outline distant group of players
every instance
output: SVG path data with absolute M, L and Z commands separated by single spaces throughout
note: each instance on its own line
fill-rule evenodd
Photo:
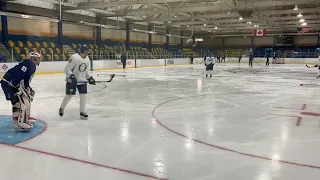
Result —
M 12 107 L 12 116 L 14 128 L 18 131 L 30 131 L 34 126 L 37 121 L 36 119 L 31 117 L 30 114 L 31 103 L 35 95 L 35 91 L 30 86 L 31 81 L 36 71 L 36 66 L 40 66 L 41 55 L 37 52 L 32 52 L 27 55 L 27 59 L 22 61 L 12 68 L 7 71 L 1 80 L 1 86 L 6 98 L 6 100 L 11 101 Z M 88 55 L 89 49 L 87 45 L 82 45 L 80 48 L 78 53 L 71 56 L 64 70 L 66 77 L 66 94 L 61 104 L 59 111 L 60 116 L 64 116 L 64 110 L 71 99 L 76 93 L 77 89 L 80 96 L 80 119 L 87 119 L 88 116 L 85 111 L 87 88 L 87 83 L 94 85 L 96 84 L 95 79 L 89 75 L 89 63 L 90 61 Z

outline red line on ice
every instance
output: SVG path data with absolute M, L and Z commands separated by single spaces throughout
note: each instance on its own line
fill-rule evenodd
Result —
M 164 128 L 173 133 L 186 139 L 190 139 L 201 144 L 218 149 L 229 152 L 231 152 L 242 155 L 255 158 L 271 161 L 275 161 L 281 163 L 299 166 L 304 167 L 312 168 L 316 169 L 320 169 L 320 166 L 317 166 L 299 163 L 287 161 L 285 160 L 278 160 L 263 156 L 257 155 L 252 154 L 238 151 L 220 146 L 213 144 L 208 143 L 194 138 L 187 137 L 187 136 L 172 129 L 165 125 L 160 121 L 156 118 L 155 113 L 158 108 L 168 103 L 179 100 L 184 99 L 195 97 L 208 96 L 206 95 L 197 95 L 195 96 L 191 96 L 180 98 L 173 99 L 159 104 L 153 109 L 152 114 L 154 120 L 160 125 Z M 295 116 L 298 117 L 300 116 Z
M 13 145 L 15 146 L 0 143 L 0 145 L 2 145 L 6 146 L 20 149 L 33 152 L 42 154 L 59 158 L 77 162 L 79 163 L 88 164 L 93 166 L 105 168 L 122 172 L 140 176 L 149 178 L 157 180 L 168 180 L 164 178 L 161 178 L 149 175 L 146 174 L 133 171 L 119 168 L 101 164 L 84 160 L 79 159 L 67 156 L 65 156 L 48 152 L 43 151 L 35 149 L 24 147 L 17 145 Z

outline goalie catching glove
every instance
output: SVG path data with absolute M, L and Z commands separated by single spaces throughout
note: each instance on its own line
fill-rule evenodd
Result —
M 91 77 L 90 77 L 86 80 L 88 80 L 89 84 L 96 85 L 96 83 L 95 79 L 94 79 Z

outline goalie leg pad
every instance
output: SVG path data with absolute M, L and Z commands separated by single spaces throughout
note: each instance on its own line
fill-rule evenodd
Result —
M 25 104 L 22 104 L 19 102 L 12 104 L 13 115 L 12 113 L 14 124 L 14 128 L 18 131 L 30 131 L 33 127 L 33 125 L 27 121 L 29 118 L 28 108 L 27 108 Z

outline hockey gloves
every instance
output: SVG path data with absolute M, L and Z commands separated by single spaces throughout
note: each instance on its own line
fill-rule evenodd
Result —
M 28 89 L 27 87 L 27 92 L 29 96 L 31 103 L 33 100 L 35 95 L 35 91 L 30 87 Z
M 89 84 L 96 85 L 96 83 L 95 79 L 94 79 L 91 77 L 90 77 L 86 80 L 88 80 Z
M 73 84 L 77 84 L 77 80 L 74 74 L 72 74 L 68 77 L 67 82 L 68 83 Z

